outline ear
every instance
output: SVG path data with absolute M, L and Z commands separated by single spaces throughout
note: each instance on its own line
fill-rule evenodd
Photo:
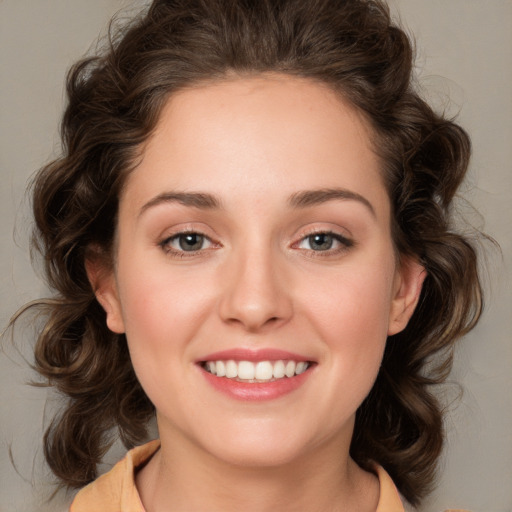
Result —
M 85 261 L 85 267 L 89 281 L 97 299 L 105 311 L 107 327 L 112 331 L 116 333 L 121 334 L 125 332 L 124 324 L 115 275 L 112 265 L 106 257 L 101 249 L 89 248 Z
M 421 292 L 423 283 L 426 276 L 426 271 L 422 265 L 413 257 L 402 257 L 399 266 L 396 272 L 394 290 L 394 294 L 390 311 L 388 330 L 388 336 L 396 334 L 404 329 L 413 314 L 419 299 Z

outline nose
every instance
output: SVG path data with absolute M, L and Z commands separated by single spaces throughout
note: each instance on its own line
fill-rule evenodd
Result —
M 272 326 L 276 327 L 287 323 L 293 314 L 293 306 L 283 266 L 279 264 L 279 258 L 272 255 L 272 251 L 269 249 L 256 252 L 247 251 L 232 257 L 226 266 L 222 281 L 222 294 L 220 304 L 220 316 L 223 321 L 234 325 L 238 325 L 248 332 L 258 332 Z

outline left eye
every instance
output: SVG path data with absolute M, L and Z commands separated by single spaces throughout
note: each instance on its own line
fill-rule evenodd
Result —
M 343 237 L 330 233 L 316 233 L 306 237 L 300 241 L 297 248 L 315 251 L 326 251 L 339 248 L 340 245 L 350 246 L 351 245 L 349 241 Z
M 181 233 L 170 238 L 165 241 L 165 245 L 176 251 L 185 252 L 193 252 L 208 248 L 212 244 L 210 240 L 205 236 L 201 234 L 197 233 Z

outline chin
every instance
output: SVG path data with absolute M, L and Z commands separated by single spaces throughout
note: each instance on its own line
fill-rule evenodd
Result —
M 301 449 L 289 449 L 292 447 L 279 447 L 268 444 L 255 443 L 254 445 L 242 445 L 234 444 L 227 450 L 209 452 L 218 459 L 231 466 L 242 467 L 249 469 L 253 469 L 276 468 L 288 465 L 299 459 L 303 454 Z
M 209 438 L 204 444 L 205 449 L 216 458 L 230 465 L 249 468 L 265 468 L 285 466 L 303 457 L 307 451 L 307 447 L 311 444 L 308 438 L 296 431 L 290 431 L 290 427 L 277 426 L 272 422 L 262 425 L 258 422 L 253 425 L 240 425 L 236 428 L 225 429 L 221 435 L 217 434 Z

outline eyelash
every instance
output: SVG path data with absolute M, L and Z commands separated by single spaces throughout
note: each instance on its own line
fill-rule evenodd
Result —
M 336 232 L 328 230 L 319 230 L 310 232 L 303 236 L 299 241 L 294 243 L 291 247 L 300 249 L 299 245 L 315 236 L 323 235 L 332 237 L 333 241 L 339 244 L 339 247 L 333 249 L 331 248 L 324 250 L 302 249 L 308 252 L 311 257 L 318 257 L 323 258 L 338 255 L 347 251 L 355 245 L 354 241 Z
M 185 237 L 188 235 L 193 235 L 201 237 L 212 246 L 219 245 L 214 243 L 209 237 L 200 232 L 191 230 L 177 233 L 165 238 L 158 244 L 166 254 L 170 254 L 172 256 L 180 258 L 192 257 L 197 256 L 199 253 L 209 249 L 201 248 L 197 250 L 188 251 L 176 249 L 171 246 L 172 241 L 179 241 L 180 237 Z
M 338 233 L 332 231 L 318 230 L 305 234 L 299 241 L 292 244 L 291 247 L 295 249 L 301 249 L 308 252 L 311 257 L 327 257 L 339 254 L 348 250 L 354 246 L 354 241 Z M 160 242 L 158 244 L 166 254 L 170 254 L 171 256 L 180 258 L 193 257 L 213 246 L 219 247 L 220 245 L 212 241 L 209 237 L 198 231 L 189 230 L 177 233 L 167 237 Z M 185 237 L 188 235 L 193 235 L 201 237 L 205 241 L 211 245 L 208 247 L 189 251 L 176 249 L 171 246 L 172 241 L 179 241 L 180 237 Z M 311 238 L 320 235 L 332 237 L 333 241 L 339 244 L 339 247 L 333 249 L 330 247 L 324 250 L 317 250 L 304 248 L 300 248 L 299 245 Z

